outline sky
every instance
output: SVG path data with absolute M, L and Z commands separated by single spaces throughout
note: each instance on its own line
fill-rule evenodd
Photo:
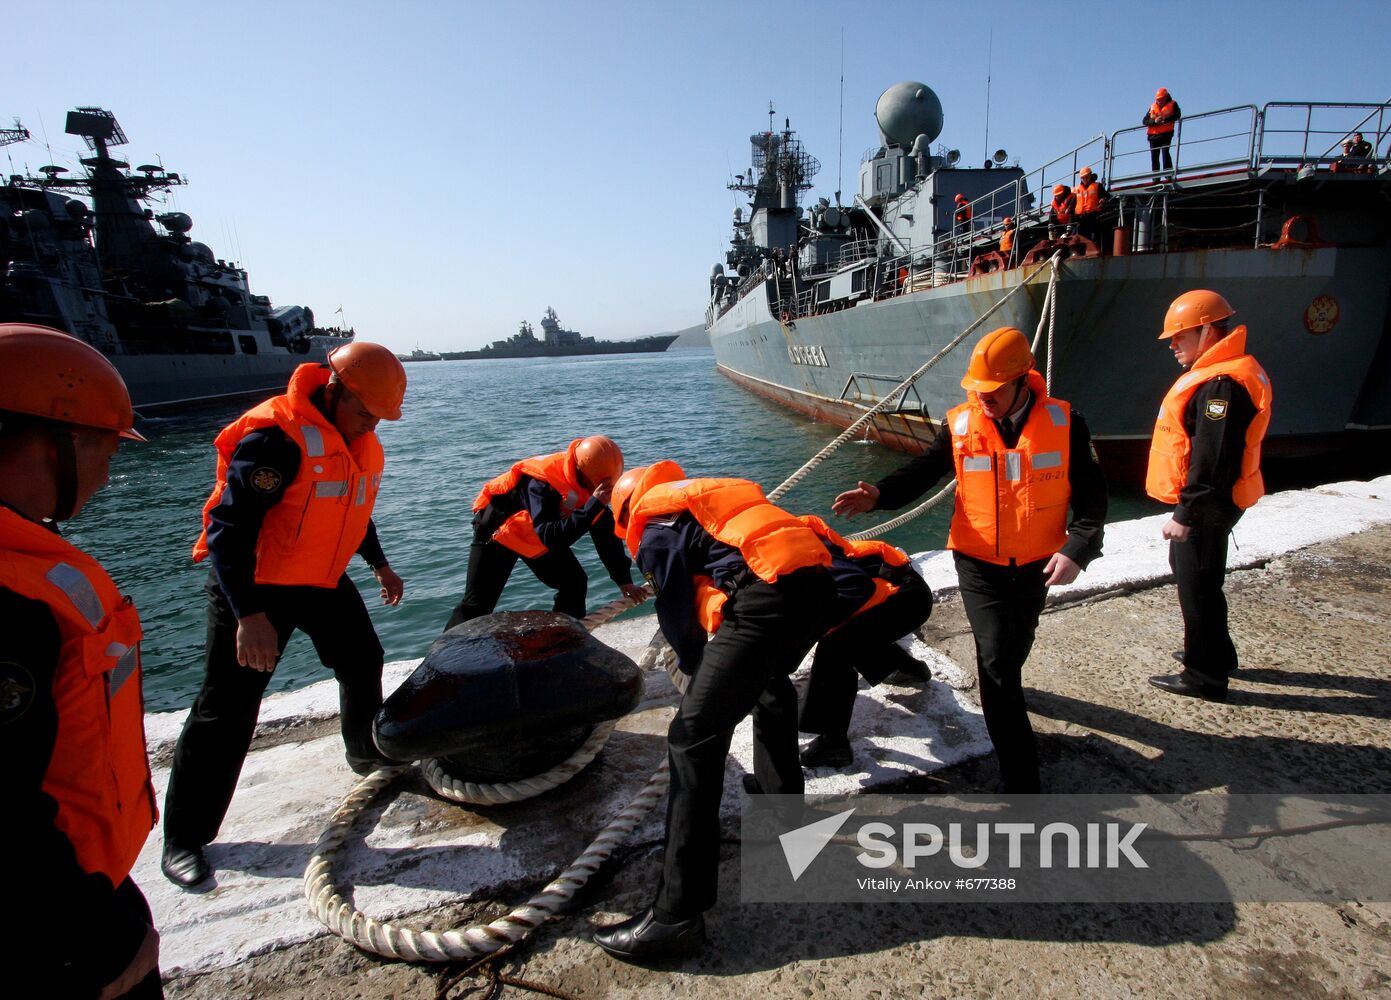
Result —
M 1186 114 L 1269 101 L 1380 101 L 1391 97 L 1391 71 L 1376 40 L 1391 37 L 1391 3 L 1118 3 L 1038 6 L 1011 2 L 724 2 L 550 2 L 243 0 L 235 4 L 70 0 L 27 23 L 13 18 L 0 85 L 0 125 L 18 117 L 34 139 L 0 149 L 0 169 L 13 174 L 51 163 L 73 168 L 86 147 L 62 131 L 66 110 L 91 104 L 114 111 L 131 142 L 121 153 L 133 165 L 157 161 L 190 181 L 169 195 L 168 208 L 193 216 L 192 237 L 248 269 L 253 292 L 312 308 L 320 325 L 345 324 L 398 351 L 468 349 L 510 335 L 552 306 L 568 328 L 611 340 L 677 330 L 703 322 L 710 268 L 723 258 L 738 197 L 725 186 L 749 164 L 749 135 L 767 128 L 770 100 L 822 165 L 809 197 L 853 197 L 861 157 L 880 143 L 872 112 L 880 92 L 902 80 L 926 82 L 945 106 L 943 142 L 971 163 L 1002 147 L 1028 171 L 1103 133 L 1136 125 L 1158 86 L 1167 86 Z

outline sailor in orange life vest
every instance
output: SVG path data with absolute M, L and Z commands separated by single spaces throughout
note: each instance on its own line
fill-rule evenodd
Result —
M 1102 211 L 1108 195 L 1104 187 L 1096 177 L 1090 166 L 1085 166 L 1080 172 L 1078 185 L 1072 190 L 1075 201 L 1078 234 L 1091 241 L 1104 253 L 1101 225 Z
M 1149 682 L 1163 691 L 1217 701 L 1226 701 L 1229 675 L 1237 670 L 1238 658 L 1228 630 L 1228 608 L 1224 592 L 1228 536 L 1244 511 L 1264 494 L 1260 464 L 1261 444 L 1270 419 L 1272 393 L 1268 375 L 1246 350 L 1246 327 L 1227 328 L 1234 310 L 1224 297 L 1210 290 L 1194 290 L 1177 297 L 1168 309 L 1159 339 L 1168 339 L 1176 361 L 1185 369 L 1163 400 L 1153 436 L 1146 481 L 1147 494 L 1175 507 L 1161 534 L 1170 542 L 1170 565 L 1174 572 L 1184 624 L 1184 648 L 1172 655 L 1184 666 L 1180 674 L 1153 676 Z
M 1181 110 L 1166 89 L 1161 87 L 1156 92 L 1154 101 L 1142 119 L 1142 124 L 1147 126 L 1147 135 L 1151 153 L 1152 171 L 1159 172 L 1162 158 L 1164 171 L 1172 171 L 1173 165 L 1170 153 L 1170 148 L 1175 130 L 1175 123 L 1181 118 Z
M 371 724 L 380 704 L 383 651 L 360 593 L 345 572 L 355 552 L 370 564 L 384 604 L 399 605 L 405 586 L 384 555 L 372 517 L 386 459 L 374 430 L 381 419 L 399 420 L 407 379 L 401 362 L 383 345 L 356 341 L 331 351 L 326 365 L 302 364 L 292 373 L 287 392 L 259 404 L 228 425 L 216 438 L 217 482 L 203 509 L 203 530 L 194 547 L 193 559 L 210 561 L 205 677 L 177 742 L 166 796 L 162 869 L 168 879 L 185 888 L 196 886 L 212 874 L 203 848 L 214 840 L 229 806 L 253 734 L 262 695 L 290 636 L 297 628 L 309 635 L 323 664 L 334 672 L 340 687 L 340 724 L 349 766 L 361 775 L 387 764 L 371 739 Z
M 587 532 L 611 578 L 625 596 L 639 603 L 647 599 L 644 589 L 632 583 L 631 562 L 615 536 L 612 517 L 602 500 L 623 470 L 623 453 L 613 439 L 599 435 L 573 440 L 564 452 L 524 459 L 485 485 L 473 503 L 474 540 L 471 546 L 464 595 L 446 624 L 446 629 L 493 612 L 518 559 L 522 560 L 541 583 L 557 591 L 552 609 L 581 620 L 586 614 L 587 575 L 570 548 Z
M 1053 189 L 1053 193 L 1049 215 L 1049 239 L 1056 239 L 1069 234 L 1074 224 L 1077 202 L 1076 196 L 1068 185 L 1056 184 Z
M 0 614 L 6 624 L 0 649 L 0 795 L 6 807 L 0 826 L 0 853 L 7 861 L 1 934 L 6 942 L 7 996 L 163 997 L 158 967 L 159 938 L 144 896 L 128 876 L 157 816 L 144 739 L 139 615 L 97 561 L 59 536 L 58 525 L 76 515 L 107 481 L 109 463 L 121 439 L 140 441 L 125 384 L 111 363 L 87 343 L 54 329 L 24 324 L 0 324 Z M 53 932 L 71 925 L 75 916 L 93 932 L 79 935 Z
M 873 582 L 873 591 L 846 621 L 832 629 L 818 641 L 799 717 L 799 730 L 817 735 L 799 758 L 804 767 L 846 768 L 854 762 L 848 734 L 857 688 L 857 673 L 873 686 L 898 671 L 926 678 L 924 665 L 895 642 L 920 627 L 932 613 L 933 594 L 904 551 L 878 540 L 845 540 L 818 517 L 807 515 L 798 518 L 820 536 L 833 554 L 833 571 L 841 593 L 845 592 L 844 574 L 835 571 L 841 560 L 848 560 L 864 571 Z
M 686 479 L 677 463 L 664 461 L 627 471 L 614 485 L 610 499 L 617 527 L 654 591 L 658 623 L 677 655 L 679 669 L 690 678 L 668 733 L 670 784 L 663 869 L 653 905 L 635 917 L 596 932 L 595 941 L 609 953 L 628 960 L 696 951 L 704 942 L 704 912 L 715 903 L 720 845 L 719 810 L 727 755 L 736 724 L 753 712 L 754 775 L 745 781 L 748 791 L 800 795 L 805 784 L 797 756 L 796 696 L 789 676 L 821 634 L 866 602 L 875 583 L 861 568 L 843 559 L 838 569 L 830 549 L 812 528 L 767 501 L 757 484 L 741 479 Z
M 832 511 L 844 517 L 877 509 L 898 509 L 932 489 L 943 475 L 954 470 L 958 487 L 947 547 L 953 551 L 962 599 L 974 635 L 983 712 L 1000 767 L 1004 793 L 1032 793 L 1041 790 L 1036 748 L 1020 682 L 1049 586 L 1068 584 L 1100 553 L 1107 502 L 1106 488 L 1084 418 L 1064 401 L 1049 396 L 1022 332 L 1005 326 L 985 335 L 975 346 L 961 385 L 968 390 L 968 402 L 949 411 L 928 450 L 875 485 L 864 482 L 835 498 Z

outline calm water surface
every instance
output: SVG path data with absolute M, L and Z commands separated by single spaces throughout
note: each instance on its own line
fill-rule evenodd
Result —
M 389 661 L 419 657 L 438 634 L 462 591 L 471 537 L 471 504 L 482 484 L 522 457 L 561 450 L 574 437 L 603 432 L 621 443 L 629 466 L 674 458 L 692 476 L 732 476 L 756 480 L 770 492 L 834 436 L 837 429 L 810 421 L 759 400 L 716 373 L 710 350 L 584 358 L 430 362 L 407 365 L 409 384 L 402 420 L 379 426 L 388 464 L 374 516 L 387 557 L 406 582 L 405 600 L 396 608 L 382 607 L 369 568 L 356 558 L 349 571 L 367 600 Z M 208 571 L 189 557 L 216 468 L 212 438 L 248 405 L 243 402 L 142 423 L 148 444 L 125 444 L 113 463 L 111 483 L 70 526 L 67 537 L 99 558 L 140 609 L 145 628 L 146 702 L 152 712 L 188 707 L 201 682 L 205 623 L 204 585 Z M 780 502 L 792 512 L 829 515 L 830 499 L 860 479 L 873 481 L 900 465 L 906 457 L 872 443 L 843 446 Z M 295 634 L 272 680 L 270 690 L 293 689 L 327 676 L 306 636 Z M 946 505 L 892 533 L 887 539 L 912 552 L 944 547 L 950 506 Z M 499 604 L 499 611 L 550 607 L 551 596 L 520 563 Z M 589 572 L 591 609 L 619 596 L 585 538 L 574 549 Z M 1160 509 L 1132 492 L 1112 496 L 1112 520 Z M 849 533 L 892 515 L 876 515 L 837 525 Z

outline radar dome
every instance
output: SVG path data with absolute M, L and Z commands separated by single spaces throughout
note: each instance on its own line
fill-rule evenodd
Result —
M 922 82 L 907 81 L 893 85 L 881 94 L 876 105 L 875 116 L 885 145 L 896 145 L 907 149 L 919 135 L 925 135 L 928 143 L 936 139 L 942 131 L 944 119 L 941 103 L 936 94 Z

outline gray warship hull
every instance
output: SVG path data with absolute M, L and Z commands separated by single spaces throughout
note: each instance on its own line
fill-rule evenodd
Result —
M 925 84 L 905 83 L 885 90 L 875 111 L 884 145 L 864 161 L 853 206 L 820 204 L 805 214 L 796 199 L 818 167 L 790 129 L 753 134 L 753 166 L 729 187 L 751 196 L 749 218 L 736 209 L 731 249 L 711 273 L 707 328 L 719 371 L 755 393 L 821 420 L 847 427 L 1004 299 L 988 320 L 867 425 L 865 436 L 911 453 L 925 449 L 945 412 L 965 398 L 960 383 L 974 341 L 988 329 L 1013 325 L 1032 337 L 1042 329 L 1036 364 L 1054 392 L 1084 413 L 1113 478 L 1135 479 L 1142 475 L 1159 403 L 1180 371 L 1157 335 L 1169 303 L 1183 292 L 1202 287 L 1220 290 L 1248 330 L 1248 347 L 1272 377 L 1274 404 L 1264 454 L 1277 459 L 1379 447 L 1391 430 L 1391 156 L 1336 156 L 1342 137 L 1367 132 L 1374 152 L 1391 147 L 1391 104 L 1272 104 L 1231 108 L 1184 118 L 1174 136 L 1174 167 L 1152 168 L 1144 127 L 1100 136 L 1030 173 L 1004 164 L 1003 149 L 983 168 L 958 168 L 955 150 L 932 156 L 930 146 L 942 124 L 940 104 Z M 1062 192 L 1091 163 L 1110 189 L 1102 209 L 1082 227 L 1039 206 L 1038 191 Z M 1056 300 L 1046 311 L 1047 286 L 1057 266 Z M 1005 231 L 1015 234 L 1013 249 L 999 249 Z
M 326 349 L 312 346 L 307 353 L 233 354 L 222 356 L 198 354 L 144 354 L 108 355 L 130 389 L 133 407 L 144 416 L 220 400 L 283 393 L 293 371 L 299 364 L 325 361 Z
M 1242 307 L 1238 318 L 1249 327 L 1249 347 L 1270 373 L 1277 394 L 1268 439 L 1272 455 L 1321 450 L 1344 431 L 1391 427 L 1391 386 L 1386 385 L 1389 360 L 1383 346 L 1391 313 L 1391 250 L 1330 248 L 1207 251 L 1148 256 L 1072 258 L 1063 262 L 1057 288 L 1056 342 L 1051 345 L 1052 391 L 1073 403 L 1087 418 L 1100 447 L 1128 465 L 1143 454 L 1153 429 L 1158 402 L 1179 372 L 1157 337 L 1159 321 L 1172 298 L 1193 287 L 1214 285 Z M 847 427 L 1036 269 L 1020 268 L 975 276 L 952 284 L 784 323 L 773 316 L 766 296 L 747 295 L 710 328 L 718 370 L 748 389 L 815 418 Z M 907 452 L 923 450 L 944 412 L 964 399 L 960 383 L 969 355 L 969 343 L 949 354 L 911 388 L 904 399 L 874 419 L 869 436 Z M 989 326 L 1013 325 L 1032 335 L 1039 325 L 1048 282 L 1042 273 L 987 321 Z M 1323 295 L 1346 305 L 1332 330 L 1313 334 L 1299 318 Z M 1048 367 L 1050 344 L 1040 346 L 1039 370 Z

